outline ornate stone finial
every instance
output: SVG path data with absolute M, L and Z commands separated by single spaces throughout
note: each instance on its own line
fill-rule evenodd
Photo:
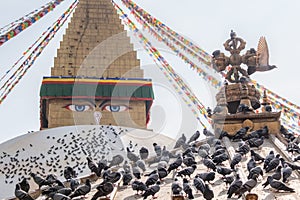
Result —
M 230 70 L 227 72 L 226 77 L 227 80 L 232 83 L 238 83 L 241 75 L 248 78 L 252 74 L 257 71 L 268 71 L 277 67 L 274 65 L 269 65 L 268 61 L 269 57 L 267 44 L 265 38 L 263 37 L 260 38 L 257 51 L 253 48 L 249 48 L 244 55 L 240 55 L 240 53 L 245 47 L 246 43 L 243 39 L 239 38 L 233 30 L 231 30 L 230 37 L 227 41 L 223 44 L 226 51 L 229 51 L 231 55 L 228 57 L 223 54 L 219 49 L 213 52 L 212 60 L 212 64 L 214 68 L 219 72 L 225 70 L 227 66 L 230 66 Z M 247 67 L 247 71 L 241 67 L 241 64 L 245 64 Z
M 262 112 L 271 112 L 272 110 L 272 106 L 271 108 L 270 101 L 268 99 L 266 92 L 266 90 L 264 90 L 263 97 L 263 99 L 261 105 L 263 105 L 262 110 Z

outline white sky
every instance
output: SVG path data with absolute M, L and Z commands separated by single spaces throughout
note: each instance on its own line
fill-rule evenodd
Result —
M 300 1 L 296 0 L 285 1 L 275 0 L 258 0 L 248 1 L 234 0 L 224 1 L 220 0 L 214 1 L 188 0 L 184 1 L 164 0 L 140 0 L 135 2 L 147 11 L 177 32 L 188 37 L 210 54 L 217 48 L 226 53 L 222 45 L 229 37 L 230 30 L 232 29 L 247 42 L 246 50 L 252 47 L 256 48 L 260 36 L 265 36 L 268 43 L 270 55 L 270 64 L 275 64 L 278 68 L 272 71 L 263 73 L 256 73 L 250 77 L 285 98 L 300 106 L 299 90 L 300 86 L 299 70 L 297 59 L 300 52 L 300 29 L 298 25 L 300 17 Z M 0 106 L 0 124 L 1 128 L 0 143 L 17 136 L 30 130 L 39 130 L 39 90 L 43 76 L 49 76 L 50 72 L 63 31 L 60 31 L 56 38 L 51 41 L 47 48 L 20 82 Z M 7 71 L 22 54 L 41 34 L 48 26 L 52 24 L 71 3 L 71 0 L 66 0 L 60 6 L 26 30 L 0 47 L 0 77 Z M 50 0 L 29 0 L 25 1 L 11 0 L 2 2 L 0 28 L 47 3 Z M 202 100 L 208 105 L 213 106 L 212 98 L 207 98 L 207 93 L 209 89 L 200 77 L 195 83 L 189 83 Z M 142 64 L 147 67 L 151 62 L 140 53 Z M 186 72 L 182 72 L 185 80 L 194 79 L 185 74 L 194 74 L 190 69 Z M 175 61 L 180 67 L 189 68 L 180 61 Z M 202 89 L 197 88 L 197 83 L 202 84 Z

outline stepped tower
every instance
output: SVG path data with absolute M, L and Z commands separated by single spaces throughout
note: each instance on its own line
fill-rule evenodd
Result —
M 49 128 L 73 125 L 112 124 L 140 128 L 145 128 L 149 119 L 149 112 L 153 99 L 152 83 L 150 79 L 143 79 L 143 71 L 140 67 L 140 62 L 127 34 L 111 1 L 107 0 L 80 0 L 68 26 L 59 47 L 57 51 L 57 55 L 54 59 L 54 65 L 51 69 L 51 77 L 44 77 L 40 92 L 41 100 L 41 128 Z

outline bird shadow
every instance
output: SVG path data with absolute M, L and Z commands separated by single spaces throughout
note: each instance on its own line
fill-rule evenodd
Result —
M 142 196 L 140 195 L 134 194 L 130 196 L 124 198 L 123 200 L 133 200 L 142 198 Z

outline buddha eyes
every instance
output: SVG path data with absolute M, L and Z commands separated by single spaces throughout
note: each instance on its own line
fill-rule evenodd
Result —
M 79 112 L 91 111 L 94 110 L 93 106 L 89 105 L 81 104 L 70 104 L 64 107 L 65 108 L 72 111 Z M 129 106 L 123 105 L 118 105 L 106 104 L 102 106 L 101 107 L 103 108 L 99 108 L 103 111 L 116 112 L 121 112 L 126 111 L 131 108 L 127 107 Z
M 125 105 L 115 105 L 107 104 L 103 106 L 102 109 L 103 110 L 105 110 L 111 112 L 121 112 L 125 111 L 129 109 L 129 107 Z
M 83 105 L 75 104 L 71 104 L 64 107 L 69 110 L 78 112 L 82 112 L 90 110 L 92 110 L 91 106 L 89 105 Z

